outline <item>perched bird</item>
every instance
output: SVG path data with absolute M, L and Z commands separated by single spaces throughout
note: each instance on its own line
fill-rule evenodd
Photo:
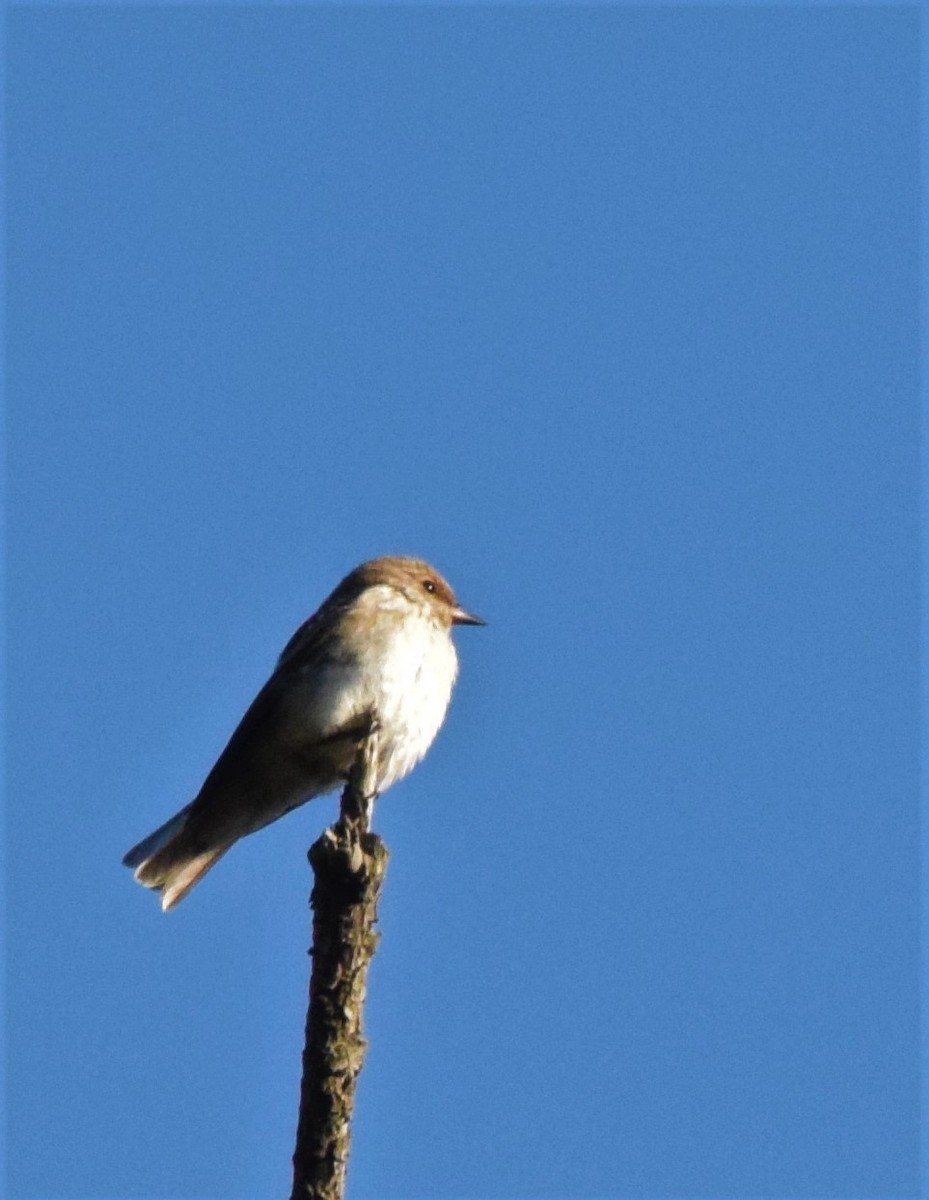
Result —
M 172 908 L 238 839 L 258 830 L 303 803 L 342 784 L 373 721 L 378 725 L 376 786 L 379 793 L 407 774 L 429 749 L 444 719 L 458 666 L 450 628 L 457 624 L 481 625 L 485 623 L 459 606 L 448 583 L 429 564 L 415 558 L 392 556 L 371 560 L 354 569 L 286 644 L 273 673 L 243 717 L 195 799 L 126 854 L 124 862 L 142 885 L 161 891 L 163 910 Z

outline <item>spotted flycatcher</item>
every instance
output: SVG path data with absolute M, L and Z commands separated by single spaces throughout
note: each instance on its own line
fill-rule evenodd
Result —
M 459 606 L 448 583 L 427 563 L 410 557 L 383 557 L 366 562 L 351 572 L 287 643 L 270 678 L 255 698 L 193 801 L 127 853 L 124 860 L 141 884 L 161 891 L 163 910 L 173 907 L 237 840 L 259 829 L 307 801 L 344 783 L 373 720 L 378 728 L 376 787 L 379 793 L 407 774 L 428 750 L 444 719 L 458 665 L 451 634 L 452 625 L 485 623 Z

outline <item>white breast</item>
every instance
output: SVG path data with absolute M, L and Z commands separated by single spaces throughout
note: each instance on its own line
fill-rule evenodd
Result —
M 381 728 L 379 743 L 380 770 L 379 790 L 383 790 L 407 774 L 424 755 L 432 743 L 444 719 L 457 672 L 457 659 L 450 633 L 424 614 L 412 613 L 405 604 L 403 613 L 385 611 L 377 668 L 366 672 L 366 682 Z

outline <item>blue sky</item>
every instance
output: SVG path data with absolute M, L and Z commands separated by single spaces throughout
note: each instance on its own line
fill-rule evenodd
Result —
M 14 8 L 8 15 L 8 800 L 6 804 L 8 1189 L 18 1199 L 268 1197 L 288 1188 L 308 966 L 307 847 L 336 812 L 322 799 L 242 844 L 168 917 L 119 864 L 123 851 L 192 796 L 289 635 L 352 565 L 379 552 L 431 558 L 489 627 L 459 632 L 462 675 L 446 726 L 425 763 L 380 802 L 376 823 L 392 851 L 366 1016 L 371 1046 L 358 1097 L 349 1193 L 356 1200 L 625 1197 L 905 1197 L 919 1192 L 918 685 L 918 15 L 915 8 L 59 7 Z

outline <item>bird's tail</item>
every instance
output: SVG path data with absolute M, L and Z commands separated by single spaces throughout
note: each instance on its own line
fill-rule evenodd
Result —
M 162 892 L 162 909 L 166 911 L 175 906 L 228 849 L 228 845 L 206 848 L 194 838 L 187 825 L 190 809 L 190 804 L 130 850 L 123 859 L 124 865 L 134 868 L 134 877 L 140 884 Z

